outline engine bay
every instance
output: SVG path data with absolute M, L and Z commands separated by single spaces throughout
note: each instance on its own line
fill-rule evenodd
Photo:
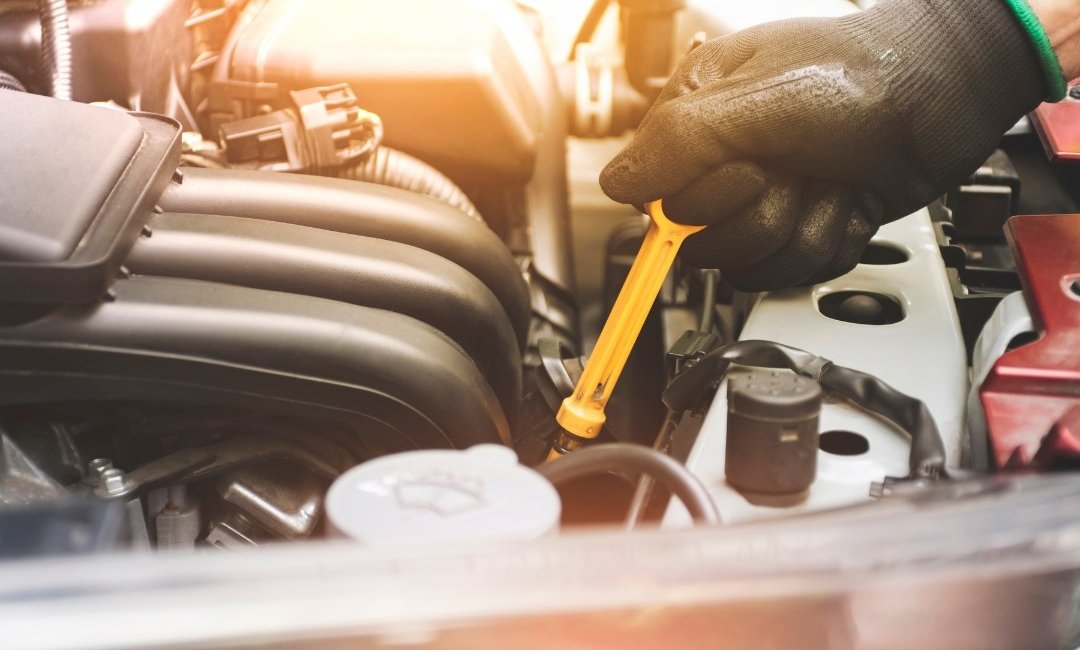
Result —
M 880 228 L 853 271 L 825 283 L 752 294 L 733 289 L 719 272 L 676 261 L 653 303 L 594 440 L 569 439 L 555 418 L 564 400 L 573 394 L 650 223 L 638 210 L 607 200 L 595 184 L 601 167 L 629 138 L 678 60 L 703 40 L 777 17 L 857 12 L 848 0 L 764 3 L 757 9 L 705 2 L 519 2 L 505 0 L 62 0 L 65 38 L 56 39 L 43 2 L 0 2 L 0 304 L 0 615 L 17 647 L 215 647 L 247 637 L 228 625 L 172 637 L 147 621 L 120 634 L 30 637 L 31 618 L 19 628 L 20 602 L 63 592 L 56 619 L 75 616 L 95 592 L 101 610 L 119 611 L 186 573 L 226 592 L 241 581 L 321 602 L 349 586 L 258 575 L 270 562 L 299 567 L 304 549 L 321 556 L 318 572 L 402 586 L 429 623 L 455 591 L 447 548 L 491 548 L 467 615 L 477 621 L 511 599 L 529 611 L 529 583 L 549 597 L 561 587 L 527 571 L 549 561 L 579 572 L 575 589 L 620 610 L 650 602 L 617 602 L 631 577 L 666 584 L 653 558 L 665 554 L 680 585 L 694 585 L 695 534 L 731 534 L 708 542 L 727 577 L 759 566 L 780 576 L 792 548 L 808 573 L 848 563 L 869 570 L 891 563 L 879 550 L 891 544 L 932 563 L 933 527 L 972 558 L 989 552 L 965 541 L 964 527 L 998 540 L 990 522 L 1011 520 L 1019 531 L 1075 537 L 1073 469 L 1080 460 L 1073 424 L 1080 421 L 1080 256 L 1080 185 L 1075 168 L 1050 161 L 1053 129 L 1080 119 L 1080 98 L 1024 118 L 978 171 L 925 209 Z M 826 604 L 796 606 L 770 639 L 805 647 L 848 636 L 830 624 L 805 627 Z M 249 634 L 297 640 L 304 635 L 267 622 L 275 610 L 254 606 Z M 622 647 L 652 647 L 679 625 L 669 621 L 644 631 L 638 646 L 597 622 Z M 421 567 L 380 574 L 398 551 L 443 570 L 426 583 Z M 750 624 L 729 608 L 724 625 L 759 629 L 786 618 L 778 604 Z M 70 102 L 57 97 L 62 79 L 41 62 L 57 53 L 69 61 Z M 301 631 L 353 629 L 325 610 Z M 108 588 L 78 562 L 98 562 L 118 581 Z M 521 647 L 541 628 L 525 622 L 507 633 Z M 959 599 L 963 606 L 1001 614 L 1007 603 Z M 375 605 L 366 632 L 399 619 Z M 62 560 L 64 587 L 37 580 Z M 436 644 L 425 634 L 373 644 Z M 223 606 L 220 620 L 245 614 Z

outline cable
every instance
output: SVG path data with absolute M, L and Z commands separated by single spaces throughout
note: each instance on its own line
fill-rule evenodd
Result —
M 699 331 L 712 333 L 715 321 L 716 295 L 720 271 L 716 269 L 707 269 L 702 272 L 704 285 L 703 290 L 703 302 L 699 327 Z
M 695 522 L 704 525 L 717 525 L 722 523 L 717 509 L 703 484 L 682 465 L 667 455 L 647 447 L 625 443 L 612 443 L 588 446 L 549 461 L 539 466 L 537 470 L 555 486 L 587 476 L 608 471 L 638 471 L 648 474 L 666 487 L 683 502 Z
M 39 0 L 38 4 L 41 29 L 41 49 L 44 74 L 48 81 L 50 94 L 55 98 L 68 101 L 72 100 L 72 48 L 68 16 L 67 0 Z
M 625 523 L 626 530 L 631 530 L 635 528 L 644 516 L 646 508 L 654 491 L 655 481 L 651 475 L 643 473 L 638 480 L 630 505 Z M 670 443 L 670 439 L 676 425 L 673 412 L 668 411 L 664 419 L 652 448 L 660 453 L 664 453 Z
M 946 476 L 944 444 L 931 414 L 923 402 L 902 393 L 874 376 L 853 369 L 831 365 L 826 368 L 819 381 L 824 388 L 852 402 L 870 412 L 881 416 L 895 424 L 911 436 L 911 449 L 909 457 L 910 478 L 940 479 Z
M 611 4 L 611 0 L 594 0 L 594 1 L 584 19 L 570 48 L 568 60 L 572 62 L 575 58 L 577 45 L 588 42 L 592 39 L 601 21 L 607 12 L 608 8 Z
M 750 340 L 738 342 L 710 352 L 671 381 L 663 395 L 663 401 L 673 412 L 682 412 L 694 406 L 718 383 L 732 363 L 760 367 L 788 369 L 819 382 L 823 388 L 850 401 L 856 405 L 891 422 L 911 436 L 908 479 L 947 479 L 945 447 L 938 429 L 929 410 L 923 402 L 898 391 L 878 378 L 863 372 L 835 365 L 830 361 L 807 352 L 771 341 Z

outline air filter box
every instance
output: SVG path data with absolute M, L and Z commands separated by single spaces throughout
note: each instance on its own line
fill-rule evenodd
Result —
M 286 102 L 289 91 L 344 82 L 350 84 L 362 107 L 380 115 L 386 127 L 386 143 L 424 159 L 462 183 L 474 180 L 524 183 L 531 177 L 542 132 L 541 97 L 545 97 L 553 75 L 541 45 L 521 9 L 507 0 L 480 2 L 450 0 L 268 0 L 240 33 L 229 53 L 228 81 L 217 81 L 210 94 L 215 120 L 252 115 L 260 105 Z

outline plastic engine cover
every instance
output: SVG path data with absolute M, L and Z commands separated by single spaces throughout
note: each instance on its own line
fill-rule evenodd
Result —
M 269 0 L 241 33 L 230 56 L 229 77 L 235 81 L 279 84 L 279 98 L 288 90 L 345 82 L 351 85 L 364 108 L 379 114 L 386 125 L 386 143 L 422 158 L 461 181 L 473 178 L 523 182 L 531 176 L 541 134 L 541 110 L 536 89 L 550 72 L 539 42 L 521 13 L 511 2 L 451 2 L 447 0 L 402 0 L 391 4 L 378 0 Z
M 111 284 L 123 258 L 147 221 L 156 201 L 172 175 L 178 161 L 180 125 L 167 118 L 146 114 L 134 114 L 0 89 L 0 136 L 6 144 L 0 154 L 0 303 L 48 303 L 97 301 Z
M 943 438 L 950 467 L 958 464 L 964 448 L 963 417 L 968 380 L 964 344 L 945 270 L 928 213 L 924 210 L 882 227 L 859 265 L 851 272 L 825 284 L 764 293 L 751 312 L 739 338 L 773 340 L 820 355 L 838 364 L 875 375 L 902 392 L 922 400 L 932 413 Z M 888 476 L 901 477 L 908 473 L 909 438 L 896 427 L 842 400 L 827 397 L 821 411 L 817 474 L 805 500 L 782 508 L 751 503 L 729 484 L 725 464 L 727 440 L 727 379 L 713 401 L 686 464 L 706 484 L 726 522 L 747 521 L 852 504 L 870 499 L 870 485 Z M 886 319 L 875 324 L 843 321 L 826 314 L 824 298 L 841 292 L 881 296 L 897 303 L 900 320 Z M 673 502 L 664 523 L 669 526 L 689 525 L 689 517 L 681 504 Z M 887 264 L 873 252 L 889 248 L 894 254 Z M 735 368 L 734 374 L 748 371 L 744 368 Z

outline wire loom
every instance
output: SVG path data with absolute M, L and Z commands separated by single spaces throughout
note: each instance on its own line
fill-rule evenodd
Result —
M 672 412 L 680 413 L 697 405 L 721 380 L 732 364 L 791 370 L 800 375 L 816 381 L 827 391 L 893 423 L 911 437 L 908 480 L 937 480 L 950 478 L 945 466 L 946 456 L 943 440 L 930 412 L 923 402 L 900 392 L 880 379 L 866 373 L 834 364 L 830 361 L 806 351 L 769 341 L 749 340 L 734 343 L 706 354 L 671 381 L 663 395 L 663 401 Z

